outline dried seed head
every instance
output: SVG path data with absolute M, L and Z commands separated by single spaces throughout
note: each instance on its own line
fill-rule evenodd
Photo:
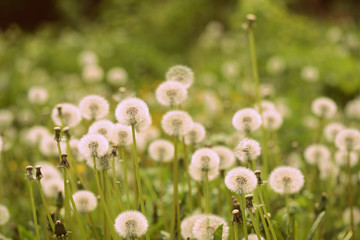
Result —
M 36 179 L 40 181 L 43 176 L 41 170 L 41 166 L 38 165 L 34 168 L 36 168 Z
M 60 127 L 56 127 L 54 128 L 55 134 L 54 139 L 58 142 L 60 142 L 61 138 L 61 131 Z
M 61 154 L 61 163 L 59 165 L 60 168 L 70 168 L 70 167 L 69 163 L 67 159 L 67 154 L 65 153 L 63 154 Z
M 66 138 L 69 139 L 70 139 L 71 136 L 70 135 L 69 129 L 71 128 L 68 127 L 64 127 L 63 130 L 63 132 Z
M 33 172 L 33 167 L 31 166 L 27 166 L 26 169 L 27 173 L 26 174 L 26 178 L 29 180 L 33 180 L 34 179 Z
M 255 172 L 254 172 L 257 178 L 258 182 L 257 184 L 260 185 L 264 184 L 263 183 L 261 176 L 261 171 L 259 170 L 255 170 Z
M 66 126 L 73 127 L 77 125 L 81 120 L 81 115 L 79 109 L 75 105 L 66 103 L 62 103 L 60 104 L 59 104 L 53 109 L 52 114 L 52 118 L 55 124 L 61 127 L 63 123 L 65 127 Z
M 303 187 L 304 183 L 304 177 L 300 170 L 297 169 L 292 167 L 281 166 L 273 170 L 270 175 L 269 180 L 270 187 L 276 192 L 280 193 L 281 194 L 289 194 L 297 192 Z
M 67 231 L 63 223 L 59 220 L 57 220 L 55 224 L 54 235 L 56 237 L 66 237 L 67 235 Z
M 241 220 L 240 215 L 240 211 L 238 209 L 234 209 L 232 212 L 233 218 L 233 222 L 235 222 L 239 224 L 243 221 Z
M 245 196 L 246 202 L 246 208 L 252 209 L 253 207 L 253 201 L 252 203 L 253 199 L 253 195 L 251 194 Z

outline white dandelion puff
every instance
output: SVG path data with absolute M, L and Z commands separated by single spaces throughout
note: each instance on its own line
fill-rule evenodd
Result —
M 262 111 L 263 113 L 267 111 L 275 111 L 277 110 L 276 105 L 272 102 L 267 100 L 263 100 L 261 101 L 261 105 Z M 257 105 L 255 105 L 254 107 L 259 113 L 259 109 Z
M 282 166 L 278 167 L 271 172 L 269 179 L 269 183 L 271 188 L 276 192 L 282 194 L 289 194 L 298 192 L 303 187 L 304 183 L 304 177 L 300 170 L 297 169 L 292 167 Z
M 327 160 L 319 162 L 318 167 L 321 171 L 320 172 L 320 179 L 325 180 L 331 177 L 333 177 L 338 176 L 339 172 L 339 168 L 329 159 L 330 160 Z
M 9 221 L 10 217 L 10 213 L 8 209 L 5 205 L 0 204 L 0 226 L 4 225 Z
M 225 184 L 228 189 L 238 194 L 247 194 L 253 192 L 257 185 L 257 178 L 253 171 L 243 167 L 238 167 L 231 170 L 226 174 L 225 179 Z
M 326 146 L 319 144 L 314 144 L 309 146 L 305 149 L 304 156 L 306 161 L 310 164 L 318 164 L 322 161 L 326 161 L 330 159 L 331 155 L 330 151 L 329 150 Z
M 59 192 L 63 192 L 62 193 L 64 197 L 64 183 L 63 179 L 59 178 L 53 178 L 46 181 L 42 180 L 42 184 L 43 190 L 45 196 L 50 198 L 55 199 L 57 198 Z
M 192 84 L 194 80 L 194 75 L 191 69 L 188 67 L 180 65 L 176 65 L 176 66 L 171 67 L 166 74 L 166 80 L 169 81 L 174 81 L 179 82 L 185 86 L 187 88 L 189 88 Z
M 258 129 L 261 126 L 262 122 L 260 114 L 255 110 L 250 108 L 246 108 L 236 112 L 232 120 L 232 125 L 233 123 L 234 128 L 240 131 L 244 131 L 251 132 Z
M 49 135 L 48 135 L 46 136 L 45 136 L 41 139 L 39 147 L 42 154 L 49 157 L 52 156 L 56 156 L 59 154 L 58 150 L 57 143 L 53 137 Z M 66 147 L 66 143 L 62 141 L 60 141 L 60 149 L 62 153 L 66 153 L 67 152 Z
M 203 181 L 207 173 L 208 179 L 209 180 L 213 180 L 219 173 L 219 169 L 220 159 L 218 155 L 214 150 L 207 148 L 203 148 L 199 149 L 193 154 L 189 168 L 189 172 L 192 178 L 193 178 L 197 181 Z
M 128 80 L 128 74 L 126 70 L 120 67 L 114 67 L 109 70 L 107 74 L 107 80 L 110 84 L 117 85 L 125 84 Z
M 33 126 L 27 131 L 26 138 L 27 143 L 28 143 L 31 145 L 36 145 L 40 143 L 43 138 L 50 135 L 49 130 L 42 126 Z
M 98 171 L 105 170 L 109 170 L 111 166 L 109 156 L 110 155 L 106 154 L 95 158 L 96 167 Z M 94 160 L 91 158 L 87 158 L 86 160 L 87 164 L 90 168 L 94 168 Z
M 62 126 L 61 117 L 60 119 L 58 108 L 61 107 L 61 114 L 64 125 L 64 126 L 73 127 L 77 125 L 81 120 L 81 116 L 80 111 L 75 105 L 67 103 L 63 103 L 56 105 L 56 106 L 52 111 L 52 118 L 54 122 L 57 126 Z
M 187 90 L 184 86 L 184 85 L 179 82 L 173 81 L 166 81 L 159 85 L 157 89 L 156 90 L 156 98 L 159 103 L 165 106 L 177 106 L 179 105 L 186 100 L 187 96 Z
M 108 141 L 112 140 L 112 136 L 114 131 L 114 123 L 109 120 L 103 119 L 105 120 L 99 120 L 95 122 L 89 127 L 89 131 L 87 131 L 91 134 L 100 134 L 104 136 Z
M 272 130 L 278 130 L 281 126 L 283 122 L 283 118 L 281 114 L 278 111 L 274 110 L 263 111 L 263 124 L 265 129 Z
M 222 146 L 216 146 L 212 148 L 218 155 L 220 160 L 219 167 L 220 170 L 227 169 L 234 165 L 235 161 L 235 156 L 233 152 L 233 151 L 226 147 Z
M 170 111 L 165 114 L 162 119 L 161 124 L 162 128 L 166 134 L 170 135 L 171 136 L 183 136 L 189 132 L 192 129 L 193 125 L 193 121 L 189 114 L 183 111 L 180 111 L 176 110 L 174 111 Z
M 351 151 L 352 150 L 358 150 L 360 147 L 360 133 L 358 130 L 349 128 L 348 129 L 344 129 L 339 132 L 336 136 L 335 141 L 336 146 L 340 149 L 343 150 Z
M 88 134 L 83 136 L 80 140 L 79 145 L 79 150 L 80 152 L 85 158 L 90 159 L 95 156 L 98 157 L 105 155 L 107 153 L 109 146 L 107 139 L 102 135 L 100 134 Z
M 214 233 L 219 226 L 223 225 L 222 238 L 224 240 L 228 239 L 229 235 L 229 227 L 225 219 L 222 218 L 218 216 L 212 215 L 208 215 L 210 216 L 205 216 L 198 219 L 195 223 L 193 229 L 193 234 L 196 239 L 201 240 L 210 240 L 214 239 Z
M 146 114 L 146 116 L 142 122 L 137 125 L 136 126 L 136 131 L 139 132 L 143 132 L 147 130 L 152 124 L 152 119 L 149 113 L 147 116 Z
M 69 143 L 71 150 L 73 156 L 75 160 L 79 162 L 83 162 L 85 159 L 85 157 L 84 156 L 80 154 L 79 147 L 79 143 L 81 142 L 77 139 L 73 138 L 69 141 Z
M 102 80 L 104 76 L 104 72 L 102 68 L 96 64 L 87 64 L 89 65 L 85 65 L 82 70 L 82 77 L 85 82 L 91 83 L 98 82 L 102 81 Z
M 336 113 L 337 109 L 336 103 L 331 99 L 327 97 L 319 97 L 312 102 L 312 112 L 317 116 L 323 118 L 329 118 L 333 117 Z
M 335 123 L 331 123 L 325 126 L 324 131 L 325 138 L 330 142 L 334 142 L 336 136 L 339 132 L 345 128 L 343 124 L 334 122 Z
M 351 119 L 355 119 L 360 120 L 360 98 L 358 98 L 353 100 L 352 100 L 347 103 L 345 107 L 345 113 L 346 117 L 350 118 Z
M 62 175 L 58 169 L 52 165 L 47 162 L 39 162 L 35 165 L 40 166 L 41 166 L 41 171 L 43 176 L 41 180 L 43 182 L 45 182 L 51 179 L 61 179 L 62 177 Z
M 191 238 L 189 239 L 195 238 L 194 234 L 193 233 L 193 228 L 195 224 L 195 222 L 201 218 L 207 216 L 203 214 L 195 214 L 190 216 L 182 220 L 180 228 L 181 230 L 181 234 L 184 239 Z
M 145 216 L 141 213 L 137 211 L 126 211 L 117 216 L 115 220 L 115 224 L 114 225 L 115 229 L 121 237 L 128 239 L 131 239 L 139 237 L 143 235 L 147 232 L 148 228 L 148 222 Z
M 119 124 L 115 124 L 112 130 L 112 138 L 111 138 L 113 143 L 118 146 L 126 146 L 132 144 L 132 131 L 130 126 L 126 126 L 118 123 Z
M 73 193 L 73 198 L 76 208 L 79 213 L 87 213 L 92 211 L 96 209 L 97 205 L 97 198 L 94 193 L 84 190 L 80 190 L 82 191 L 77 191 L 74 195 Z
M 79 63 L 82 65 L 93 65 L 98 63 L 98 59 L 97 54 L 89 50 L 83 50 L 78 56 Z
M 118 122 L 124 125 L 132 125 L 136 126 L 140 124 L 149 119 L 149 115 L 150 115 L 148 107 L 146 103 L 142 100 L 138 98 L 127 98 L 118 104 L 115 113 L 116 118 Z
M 350 152 L 342 150 L 338 150 L 335 155 L 335 159 L 336 163 L 340 166 L 345 166 L 347 165 L 347 161 L 348 157 L 349 157 L 350 167 L 351 167 L 355 166 L 358 162 L 358 156 L 355 151 L 350 151 Z M 349 153 L 349 156 L 348 155 Z
M 156 161 L 167 162 L 171 160 L 174 156 L 174 147 L 172 143 L 170 141 L 164 140 L 160 139 L 162 140 L 156 140 L 151 143 L 148 150 L 151 158 Z
M 193 123 L 193 127 L 192 128 L 185 136 L 185 143 L 189 145 L 189 144 L 193 144 L 202 142 L 205 138 L 206 135 L 206 131 L 203 125 L 199 123 Z
M 246 139 L 241 140 L 239 144 L 235 147 L 234 152 L 235 156 L 241 161 L 244 162 L 251 161 L 256 159 L 260 156 L 261 152 L 261 148 L 259 143 L 257 141 L 250 139 L 244 138 Z
M 94 119 L 100 119 L 104 117 L 109 111 L 109 105 L 107 101 L 107 100 L 100 96 L 96 95 L 89 95 L 83 98 L 82 98 L 79 104 L 79 109 L 81 114 L 84 118 L 89 120 Z
M 41 104 L 47 101 L 48 99 L 48 91 L 44 88 L 36 86 L 32 87 L 31 87 L 28 92 L 28 99 L 31 103 L 40 104 Z
M 318 81 L 320 75 L 318 69 L 316 67 L 312 66 L 309 65 L 302 68 L 301 73 L 301 75 L 300 73 L 302 79 L 308 82 L 314 82 Z

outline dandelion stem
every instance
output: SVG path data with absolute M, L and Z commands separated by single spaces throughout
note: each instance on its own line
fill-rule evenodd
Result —
M 238 223 L 234 221 L 233 224 L 234 236 L 234 240 L 238 240 L 239 238 L 239 233 L 238 230 L 239 232 L 238 227 L 239 229 Z
M 289 234 L 290 222 L 290 217 L 289 202 L 289 195 L 287 194 L 285 195 L 286 209 L 286 233 Z
M 164 172 L 165 172 L 161 167 L 162 164 L 166 164 L 162 161 L 161 160 L 158 164 L 158 168 L 161 170 L 160 177 L 160 190 L 159 195 L 161 208 L 163 220 L 164 227 L 167 231 L 168 230 L 168 226 L 166 214 L 166 211 L 163 197 L 164 193 L 164 184 L 165 186 L 164 179 Z
M 176 233 L 178 237 L 178 239 L 182 239 L 180 237 L 180 218 L 178 190 L 178 157 L 177 150 L 178 152 L 177 145 L 177 138 L 175 135 L 173 138 L 174 147 L 174 151 L 173 172 L 173 200 L 173 209 L 171 225 L 171 235 L 170 239 L 174 239 L 172 238 L 175 234 Z
M 191 185 L 191 180 L 189 172 L 188 163 L 188 157 L 187 148 L 185 142 L 185 138 L 183 137 L 182 139 L 184 155 L 184 162 L 186 171 L 186 175 L 188 188 L 188 201 L 190 214 L 192 214 L 193 210 L 192 190 Z
M 40 236 L 38 223 L 37 218 L 35 205 L 33 191 L 31 183 L 31 180 L 28 180 L 28 185 L 30 194 L 31 208 L 32 206 L 33 219 L 35 228 L 36 236 L 37 239 L 40 240 Z
M 218 214 L 221 215 L 222 211 L 222 196 L 221 198 L 222 194 L 222 184 L 221 186 L 222 180 L 224 178 L 219 178 L 217 182 L 218 194 L 218 205 L 217 209 L 218 207 L 217 211 L 218 209 Z
M 350 225 L 352 233 L 353 233 L 352 237 L 354 240 L 355 232 L 354 222 L 353 207 L 352 190 L 352 180 L 351 175 L 350 158 L 350 151 L 347 151 L 347 165 L 348 183 L 348 203 L 350 211 Z
M 209 188 L 208 171 L 205 170 L 204 183 L 203 182 L 204 187 L 204 191 L 205 207 L 205 213 L 208 214 L 210 213 L 210 201 Z
M 245 240 L 248 240 L 247 223 L 246 225 L 245 205 L 245 199 L 243 194 L 241 194 L 240 197 L 240 206 L 242 215 L 243 223 L 243 227 Z
M 260 185 L 258 185 L 258 191 L 260 199 L 261 202 L 259 202 L 263 205 L 262 208 L 263 208 L 265 217 L 269 225 L 272 236 L 273 239 L 277 240 L 276 234 L 271 221 L 269 218 L 268 213 L 264 200 L 262 193 L 262 190 Z
M 268 230 L 268 225 L 266 223 L 266 219 L 265 221 L 263 209 L 261 206 L 258 208 L 256 208 L 260 211 L 258 212 L 263 225 L 265 231 L 266 239 L 271 239 L 270 237 L 269 228 Z M 257 198 L 257 194 L 254 194 L 254 197 L 257 202 L 259 202 Z
M 127 166 L 127 162 L 126 158 L 125 151 L 124 147 L 119 147 L 119 149 L 122 161 L 123 161 L 123 167 L 124 177 L 124 181 L 126 196 L 127 208 L 129 208 L 130 204 L 129 190 L 128 183 Z
M 45 197 L 42 189 L 41 182 L 40 180 L 37 180 L 38 184 L 41 197 L 45 210 L 48 220 L 52 230 L 53 233 L 54 231 L 54 223 L 50 214 L 50 213 Z
M 259 224 L 258 223 L 255 219 L 251 209 L 248 209 L 249 215 L 250 213 L 251 220 L 253 224 L 254 229 L 257 236 L 258 240 L 261 240 L 260 232 L 259 228 Z
M 91 213 L 88 213 L 88 216 L 92 230 L 93 231 L 96 238 L 96 239 L 100 239 L 100 237 L 99 237 L 96 229 L 95 226 Z

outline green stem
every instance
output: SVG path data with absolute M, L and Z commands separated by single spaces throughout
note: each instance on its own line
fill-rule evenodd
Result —
M 120 147 L 119 150 L 120 150 L 121 158 L 123 162 L 124 181 L 126 196 L 126 203 L 128 210 L 130 206 L 130 204 L 129 190 L 128 183 L 127 166 L 126 155 L 125 156 L 125 151 L 124 147 Z
M 189 172 L 189 163 L 187 151 L 187 147 L 185 143 L 185 138 L 183 137 L 182 139 L 184 155 L 184 163 L 186 171 L 186 175 L 188 188 L 188 201 L 190 214 L 192 214 L 193 210 L 193 202 L 192 195 L 191 178 Z
M 177 234 L 179 240 L 180 238 L 180 216 L 179 206 L 178 185 L 178 161 L 177 150 L 178 152 L 177 145 L 177 138 L 175 135 L 173 138 L 174 147 L 174 151 L 173 172 L 173 208 L 171 225 L 171 229 L 170 240 L 175 235 L 175 231 Z
M 31 182 L 32 181 L 28 180 L 28 185 L 30 194 L 31 208 L 32 206 L 33 219 L 35 228 L 36 236 L 37 240 L 40 240 L 40 236 L 38 223 L 37 218 L 35 205 L 33 191 L 32 187 Z
M 242 215 L 243 223 L 243 227 L 245 240 L 248 240 L 248 236 L 247 227 L 245 211 L 245 199 L 243 194 L 241 194 L 240 197 L 240 206 Z
M 209 186 L 208 175 L 208 171 L 205 171 L 204 181 L 203 185 L 204 187 L 204 191 L 205 207 L 205 213 L 208 214 L 210 213 L 210 203 Z
M 285 195 L 286 207 L 286 231 L 288 235 L 291 232 L 289 231 L 290 225 L 290 216 L 289 201 L 289 195 L 287 194 Z
M 259 224 L 258 223 L 255 219 L 251 209 L 248 209 L 248 211 L 250 215 L 253 225 L 255 232 L 257 236 L 258 240 L 261 240 L 260 232 L 259 228 Z
M 88 212 L 88 216 L 92 230 L 93 231 L 96 238 L 96 239 L 100 239 L 100 237 L 99 237 L 96 229 L 95 226 L 93 219 L 90 212 L 89 214 Z
M 262 204 L 262 209 L 263 207 L 265 217 L 269 225 L 272 236 L 273 239 L 277 240 L 276 234 L 271 221 L 269 218 L 268 213 L 264 200 L 262 193 L 262 190 L 260 185 L 258 185 L 258 191 L 260 199 L 260 204 Z
M 350 151 L 347 151 L 347 165 L 348 183 L 348 203 L 350 211 L 350 225 L 352 233 L 353 233 L 352 238 L 353 239 L 355 239 L 356 234 L 354 224 L 353 204 L 352 193 L 352 182 L 351 175 L 350 158 Z
M 233 222 L 234 236 L 234 240 L 238 240 L 239 239 L 239 235 L 238 231 L 240 231 L 238 229 L 239 227 L 237 222 Z
M 259 211 L 258 213 L 262 222 L 265 232 L 266 239 L 271 239 L 270 236 L 270 235 L 269 231 L 268 226 L 264 217 L 265 213 L 264 215 L 263 209 L 264 208 L 260 207 L 256 209 L 260 210 Z M 257 196 L 256 192 L 254 192 L 254 198 L 256 202 L 259 202 Z
M 158 167 L 161 171 L 160 176 L 160 190 L 159 195 L 161 208 L 163 220 L 164 227 L 167 232 L 168 230 L 168 224 L 166 214 L 166 210 L 164 201 L 163 197 L 164 193 L 164 177 L 165 169 L 162 169 L 161 166 L 163 163 L 165 166 L 165 163 L 161 161 L 161 162 L 158 163 Z
M 224 178 L 219 178 L 217 182 L 218 196 L 218 207 L 217 205 L 218 214 L 221 215 L 222 211 L 222 204 L 223 206 L 222 197 L 222 187 L 221 183 L 223 179 Z
M 54 223 L 51 217 L 50 211 L 49 211 L 47 203 L 42 189 L 41 182 L 42 181 L 38 180 L 39 189 L 41 197 L 45 210 L 48 220 L 52 230 L 52 234 L 54 231 Z
M 140 175 L 138 158 L 137 153 L 137 149 L 135 131 L 135 127 L 132 123 L 131 128 L 132 126 L 133 149 L 134 157 L 135 172 L 136 178 L 136 183 L 138 190 L 139 199 L 142 213 L 146 218 L 146 213 L 144 203 L 144 199 L 143 199 L 141 182 Z M 146 236 L 146 240 L 150 240 L 149 231 L 147 231 Z
M 71 191 L 69 187 L 69 183 L 68 182 L 66 187 L 68 188 L 69 196 L 70 201 L 74 211 L 75 217 L 78 222 L 78 226 L 80 227 L 81 236 L 82 240 L 83 238 L 87 238 L 88 237 L 85 230 L 83 226 L 83 221 L 82 221 L 79 213 L 77 209 L 74 201 L 72 197 Z

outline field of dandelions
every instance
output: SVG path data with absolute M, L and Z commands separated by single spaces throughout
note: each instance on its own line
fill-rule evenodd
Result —
M 288 14 L 282 6 L 262 1 L 244 4 L 232 17 L 232 29 L 225 29 L 220 22 L 212 21 L 205 25 L 188 55 L 190 60 L 157 50 L 144 40 L 136 38 L 121 28 L 111 31 L 94 26 L 79 33 L 74 31 L 45 29 L 32 36 L 25 35 L 16 26 L 0 34 L 0 239 L 40 240 L 45 239 L 135 239 L 262 240 L 360 239 L 359 175 L 360 123 L 360 83 L 359 70 L 360 35 L 352 27 L 318 26 L 305 18 Z

